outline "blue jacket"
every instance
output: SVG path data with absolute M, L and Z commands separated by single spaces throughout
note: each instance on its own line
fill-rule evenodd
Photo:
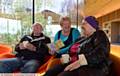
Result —
M 60 49 L 58 53 L 61 54 L 68 53 L 68 51 L 71 46 L 75 41 L 77 39 L 80 37 L 80 32 L 75 28 L 71 28 L 71 34 L 70 32 L 69 36 L 64 36 L 61 31 L 61 30 L 57 32 L 55 36 L 54 41 L 55 42 L 60 39 L 64 42 L 68 41 L 67 42 L 67 46 L 63 48 Z

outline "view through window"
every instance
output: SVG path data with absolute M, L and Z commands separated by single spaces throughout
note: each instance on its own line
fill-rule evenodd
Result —
M 31 26 L 33 22 L 39 22 L 43 25 L 44 29 L 44 33 L 53 39 L 56 32 L 61 29 L 59 25 L 59 18 L 62 16 L 69 16 L 71 18 L 72 22 L 72 27 L 76 27 L 77 28 L 81 19 L 81 15 L 80 17 L 79 12 L 82 8 L 83 9 L 84 4 L 84 0 L 0 0 L 0 44 L 7 44 L 11 46 L 12 47 L 14 47 L 17 42 L 18 44 L 18 42 L 22 36 L 26 34 L 30 34 L 31 32 Z
M 21 36 L 24 36 L 22 35 L 30 32 L 30 28 L 32 24 L 32 0 L 0 0 L 0 43 L 3 44 L 7 44 L 13 46 L 18 42 Z

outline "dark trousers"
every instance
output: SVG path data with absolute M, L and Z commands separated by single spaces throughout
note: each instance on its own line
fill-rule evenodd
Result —
M 0 60 L 0 73 L 11 73 L 18 69 L 21 69 L 19 70 L 23 73 L 35 73 L 40 66 L 41 66 L 38 60 L 24 60 L 17 58 L 7 58 L 9 59 L 4 59 Z
M 67 65 L 67 64 L 62 65 L 64 64 L 60 64 L 58 65 L 57 65 L 52 68 L 48 70 L 44 76 L 106 76 L 104 72 L 101 70 L 96 68 L 92 68 L 85 66 L 83 66 L 75 70 L 71 71 L 64 71 L 64 70 Z

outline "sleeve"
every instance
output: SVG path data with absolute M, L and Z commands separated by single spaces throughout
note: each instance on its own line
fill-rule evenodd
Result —
M 73 41 L 74 41 L 80 37 L 80 33 L 78 29 L 73 29 L 72 35 L 73 37 Z
M 46 44 L 44 44 L 44 43 L 39 46 L 41 47 L 37 47 L 36 50 L 37 50 L 36 53 L 48 56 L 49 55 L 50 55 L 48 51 L 49 51 L 49 49 Z
M 60 49 L 58 53 L 61 54 L 68 53 L 69 48 L 73 45 L 71 44 L 65 48 Z
M 41 44 L 37 46 L 36 49 L 38 51 L 35 51 L 39 54 L 46 55 L 50 55 L 48 51 L 49 51 L 49 49 L 47 45 L 49 43 L 51 43 L 51 41 L 49 37 L 45 36 L 45 41 L 44 39 L 42 43 L 39 43 Z M 41 50 L 42 50 L 42 51 L 41 52 Z
M 20 48 L 19 49 L 19 45 L 18 43 L 15 47 L 15 51 L 18 52 L 19 52 Z
M 26 35 L 22 37 L 20 41 L 15 47 L 15 51 L 18 52 L 20 51 L 19 44 L 26 40 Z
M 45 42 L 46 44 L 51 43 L 51 39 L 50 38 L 46 36 L 45 38 Z
M 110 51 L 110 44 L 108 39 L 104 32 L 99 32 L 97 35 L 96 39 L 94 40 L 95 46 L 96 47 L 92 50 L 90 50 L 92 51 L 86 54 L 80 54 L 79 56 L 83 57 L 80 59 L 80 62 L 83 62 L 80 64 L 85 65 L 87 65 L 94 66 L 99 64 L 106 60 L 108 57 L 108 55 Z

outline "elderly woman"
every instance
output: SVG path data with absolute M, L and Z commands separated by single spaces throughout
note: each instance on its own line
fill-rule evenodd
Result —
M 87 16 L 89 17 L 85 17 L 82 23 L 82 26 L 81 26 L 83 30 L 83 33 L 85 37 L 83 38 L 79 38 L 72 46 L 69 51 L 69 56 L 71 57 L 69 62 L 67 63 L 65 63 L 57 65 L 54 67 L 50 69 L 46 72 L 45 76 L 74 76 L 72 75 L 77 76 L 106 76 L 109 72 L 109 67 L 108 69 L 109 63 L 108 65 L 109 59 L 108 60 L 110 49 L 110 44 L 108 39 L 105 33 L 101 30 L 99 30 L 98 24 L 99 26 L 98 22 L 95 17 L 91 16 Z
M 55 42 L 61 43 L 59 42 L 57 41 L 60 41 L 64 43 L 64 47 L 63 45 L 61 48 L 54 50 L 48 51 L 51 53 L 49 54 L 55 55 L 54 59 L 51 60 L 48 65 L 47 69 L 48 69 L 54 66 L 55 65 L 60 63 L 60 58 L 62 54 L 64 54 L 68 53 L 69 48 L 70 48 L 77 38 L 78 39 L 80 36 L 80 31 L 79 33 L 78 29 L 74 28 L 71 27 L 71 19 L 69 17 L 65 16 L 66 17 L 61 17 L 60 20 L 61 31 L 60 29 L 56 34 L 54 39 L 54 43 L 57 43 Z
M 62 17 L 61 16 L 60 21 L 61 30 L 58 31 L 55 36 L 54 41 L 55 43 L 59 41 L 59 40 L 63 42 L 64 44 L 64 46 L 56 50 L 52 50 L 48 52 L 50 52 L 50 54 L 55 55 L 54 59 L 51 60 L 48 65 L 47 68 L 48 69 L 54 66 L 55 65 L 60 63 L 60 58 L 62 54 L 64 54 L 68 53 L 68 51 L 69 49 L 76 40 L 77 39 L 80 37 L 80 31 L 79 33 L 78 29 L 74 28 L 71 27 L 71 19 L 69 17 L 65 16 L 66 17 Z
M 60 39 L 61 40 L 62 40 L 65 45 L 64 47 L 60 48 L 60 49 L 57 54 L 57 57 L 60 57 L 62 53 L 63 54 L 68 53 L 68 50 L 71 46 L 73 42 L 75 42 L 76 39 L 80 37 L 80 34 L 78 30 L 74 28 L 71 28 L 71 22 L 70 18 L 65 16 L 64 18 L 63 16 L 60 20 L 60 22 L 61 30 L 56 33 L 54 41 L 55 42 Z

